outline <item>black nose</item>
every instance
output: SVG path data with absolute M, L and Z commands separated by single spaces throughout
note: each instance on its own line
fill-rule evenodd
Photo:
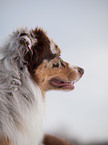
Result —
M 84 73 L 84 69 L 79 67 L 78 66 L 78 71 L 82 76 Z

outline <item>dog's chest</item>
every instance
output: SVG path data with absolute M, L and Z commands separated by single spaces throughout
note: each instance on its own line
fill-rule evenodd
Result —
M 32 84 L 32 92 L 34 92 L 35 101 L 34 101 L 32 105 L 28 107 L 26 111 L 24 111 L 22 115 L 23 121 L 23 126 L 22 130 L 17 132 L 18 133 L 17 138 L 17 145 L 39 145 L 40 142 L 42 138 L 42 123 L 45 112 L 45 102 L 43 98 L 43 96 L 40 89 L 38 87 L 34 88 Z
M 19 144 L 17 145 L 38 145 L 40 142 L 42 138 L 42 122 L 44 114 L 45 107 L 43 106 L 45 106 L 44 102 L 40 101 L 42 102 L 37 102 L 35 106 L 33 106 L 30 110 L 29 109 L 25 115 L 24 113 L 23 119 L 24 129 L 23 127 L 21 132 L 18 132 L 17 141 L 15 141 Z

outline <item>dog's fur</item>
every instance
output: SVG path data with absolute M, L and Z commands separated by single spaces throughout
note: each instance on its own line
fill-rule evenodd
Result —
M 60 50 L 58 46 L 51 39 L 47 37 L 46 33 L 41 29 L 36 28 L 35 30 L 22 29 L 18 30 L 10 35 L 8 42 L 4 46 L 0 48 L 0 145 L 37 145 L 41 143 L 42 137 L 42 120 L 44 115 L 45 107 L 45 92 L 49 90 L 55 89 L 60 90 L 74 90 L 74 83 L 80 79 L 83 74 L 83 69 L 74 66 L 70 67 L 68 63 L 63 61 L 60 57 Z

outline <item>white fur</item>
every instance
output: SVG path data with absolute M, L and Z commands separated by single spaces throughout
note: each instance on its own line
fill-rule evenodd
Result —
M 56 45 L 52 39 L 50 39 L 50 48 L 52 53 L 55 54 L 59 53 L 58 49 L 54 46 Z
M 74 69 L 72 70 L 76 71 L 76 77 L 77 75 L 76 79 L 71 83 L 76 83 L 81 77 L 79 72 L 78 71 L 78 67 L 73 65 L 70 65 L 69 63 L 69 68 Z
M 30 108 L 30 111 L 28 108 L 27 112 L 24 113 L 23 116 L 24 130 L 21 132 L 17 131 L 17 137 L 16 144 L 14 145 L 18 144 L 16 145 L 37 145 L 41 142 L 42 136 L 42 122 L 44 114 L 45 109 L 45 105 L 43 100 L 43 96 L 42 96 L 40 88 L 35 84 L 28 78 L 27 83 L 29 83 L 29 85 L 34 94 L 35 100 L 35 101 L 34 105 Z
M 33 93 L 35 98 L 35 101 L 32 107 L 31 105 L 30 108 L 25 108 L 25 106 L 21 105 L 17 99 L 16 100 L 19 107 L 19 111 L 21 116 L 21 124 L 22 124 L 21 128 L 17 128 L 12 124 L 8 124 L 8 121 L 4 128 L 4 131 L 5 133 L 13 143 L 12 145 L 39 145 L 42 139 L 43 134 L 42 133 L 42 122 L 45 110 L 45 102 L 44 102 L 42 94 L 40 89 L 30 78 L 28 74 L 26 82 L 28 85 L 30 89 Z M 18 97 L 16 92 L 15 96 L 16 95 L 15 97 Z
M 29 45 L 28 46 L 31 50 L 32 43 L 29 37 L 28 36 L 24 36 L 24 39 L 26 39 L 26 42 L 27 40 Z

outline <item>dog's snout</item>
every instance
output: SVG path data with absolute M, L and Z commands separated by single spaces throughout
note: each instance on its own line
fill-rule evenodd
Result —
M 78 66 L 78 71 L 82 76 L 84 73 L 84 69 L 79 67 Z

